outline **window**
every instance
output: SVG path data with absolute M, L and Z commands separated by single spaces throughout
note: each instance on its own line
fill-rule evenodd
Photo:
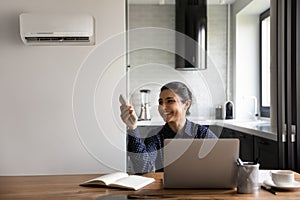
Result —
M 270 9 L 268 9 L 260 15 L 260 68 L 260 105 L 261 117 L 270 117 Z

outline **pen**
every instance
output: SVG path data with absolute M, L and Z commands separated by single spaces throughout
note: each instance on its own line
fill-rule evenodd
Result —
M 269 192 L 275 195 L 278 193 L 271 188 L 272 187 L 266 187 L 268 186 L 261 185 L 261 188 L 264 189 L 264 190 Z
M 129 194 L 127 197 L 127 199 L 156 199 L 169 198 L 167 199 L 171 198 L 175 198 L 178 197 L 174 195 L 160 194 L 147 194 L 149 195 L 145 194 Z

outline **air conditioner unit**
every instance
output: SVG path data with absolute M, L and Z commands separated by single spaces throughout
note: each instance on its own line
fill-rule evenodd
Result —
M 19 16 L 20 24 L 20 32 L 21 38 L 24 43 L 28 45 L 95 45 L 94 26 L 94 20 L 93 16 L 89 15 L 79 14 L 58 14 L 50 13 L 47 14 L 43 13 L 24 13 Z

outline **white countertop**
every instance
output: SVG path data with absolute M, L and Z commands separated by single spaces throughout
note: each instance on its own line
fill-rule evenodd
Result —
M 221 126 L 248 134 L 257 136 L 272 140 L 277 141 L 277 126 L 271 126 L 271 124 L 269 120 L 253 120 L 247 121 L 233 120 L 222 120 L 223 122 L 218 121 L 214 124 L 220 126 Z
M 227 128 L 245 133 L 261 137 L 272 140 L 277 141 L 277 126 L 271 126 L 270 122 L 271 121 L 267 119 L 251 120 L 241 120 L 237 119 L 223 120 L 204 120 L 200 119 L 190 118 L 190 120 L 196 123 L 203 125 L 214 125 Z M 138 126 L 160 126 L 165 124 L 159 117 L 158 119 L 154 119 L 147 121 L 140 121 L 138 122 Z

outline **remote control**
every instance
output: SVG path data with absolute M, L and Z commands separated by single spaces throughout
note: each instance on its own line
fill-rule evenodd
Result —
M 125 98 L 121 93 L 119 97 L 119 101 L 122 105 L 126 105 L 127 104 L 127 100 Z

